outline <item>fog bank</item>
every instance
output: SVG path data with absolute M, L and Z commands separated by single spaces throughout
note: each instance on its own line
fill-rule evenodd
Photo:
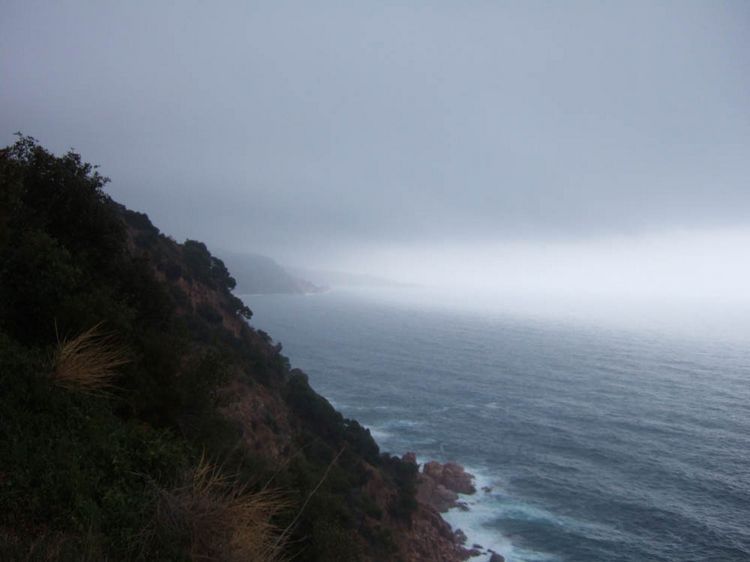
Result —
M 631 237 L 614 237 L 592 241 L 532 243 L 526 242 L 400 248 L 367 254 L 366 259 L 350 261 L 350 268 L 383 272 L 392 278 L 417 284 L 417 288 L 389 291 L 373 291 L 370 296 L 403 305 L 424 306 L 493 315 L 519 315 L 523 317 L 572 322 L 612 328 L 631 328 L 685 336 L 731 340 L 750 340 L 750 263 L 746 258 L 750 242 L 750 228 L 709 230 L 676 231 Z

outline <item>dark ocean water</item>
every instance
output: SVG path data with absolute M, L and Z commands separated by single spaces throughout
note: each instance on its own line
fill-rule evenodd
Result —
M 449 513 L 448 520 L 465 531 L 470 539 L 505 555 L 508 561 L 721 561 L 750 560 L 750 351 L 742 345 L 659 338 L 647 333 L 587 328 L 499 317 L 492 318 L 391 305 L 354 294 L 337 292 L 314 296 L 269 296 L 244 298 L 255 313 L 252 323 L 283 343 L 286 356 L 310 375 L 312 385 L 341 411 L 371 428 L 382 449 L 398 454 L 414 450 L 420 459 L 457 460 L 478 476 L 479 485 L 493 488 L 469 498 L 470 513 Z

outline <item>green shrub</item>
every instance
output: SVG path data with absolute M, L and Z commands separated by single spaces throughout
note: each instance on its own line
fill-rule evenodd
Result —
M 395 456 L 384 454 L 382 456 L 382 466 L 385 472 L 391 479 L 398 489 L 398 494 L 394 501 L 389 506 L 389 512 L 392 516 L 410 522 L 411 516 L 417 507 L 416 492 L 418 470 L 417 466 L 413 463 L 406 462 Z
M 248 328 L 240 339 L 223 327 L 222 314 L 250 318 L 252 312 L 230 292 L 236 284 L 222 261 L 211 254 L 203 243 L 189 240 L 181 246 L 159 232 L 144 214 L 134 213 L 111 201 L 102 191 L 107 180 L 72 152 L 57 158 L 28 137 L 0 152 L 0 335 L 0 559 L 121 560 L 178 560 L 188 558 L 188 547 L 180 540 L 144 541 L 144 533 L 152 527 L 163 490 L 169 490 L 207 454 L 252 491 L 269 481 L 286 489 L 301 511 L 273 516 L 283 528 L 293 522 L 290 553 L 302 560 L 358 560 L 366 553 L 380 559 L 392 559 L 392 543 L 386 529 L 368 528 L 367 522 L 384 516 L 375 502 L 361 491 L 369 476 L 365 463 L 385 466 L 386 477 L 400 490 L 389 512 L 407 519 L 413 509 L 416 474 L 410 467 L 391 457 L 382 457 L 368 430 L 353 420 L 347 420 L 311 388 L 304 372 L 290 369 L 289 361 L 266 333 Z M 251 384 L 261 383 L 286 402 L 292 431 L 288 464 L 280 467 L 247 450 L 239 427 L 219 413 L 219 390 L 232 376 Z M 54 384 L 52 358 L 56 341 L 75 336 L 99 322 L 127 348 L 129 364 L 117 365 L 116 385 L 107 396 L 88 395 Z M 194 310 L 182 287 L 186 283 L 203 292 L 213 290 L 222 310 L 205 303 Z M 264 424 L 280 435 L 287 425 L 268 418 Z
M 4 475 L 0 506 L 0 527 L 20 529 L 30 526 L 79 536 L 94 535 L 100 543 L 115 552 L 127 552 L 149 517 L 153 507 L 152 482 L 170 483 L 187 460 L 186 450 L 171 432 L 154 430 L 135 421 L 125 422 L 113 415 L 110 404 L 105 398 L 68 392 L 51 385 L 47 352 L 21 347 L 3 334 L 0 340 L 0 415 L 4 430 L 0 435 L 0 473 Z

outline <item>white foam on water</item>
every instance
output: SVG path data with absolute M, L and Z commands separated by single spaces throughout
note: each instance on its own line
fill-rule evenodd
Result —
M 371 436 L 375 439 L 381 450 L 388 450 L 388 448 L 385 444 L 394 437 L 394 431 L 401 429 L 415 427 L 422 424 L 420 422 L 407 419 L 398 419 L 375 425 L 368 425 L 364 426 L 370 431 Z
M 477 492 L 471 495 L 460 494 L 459 498 L 468 508 L 468 512 L 456 507 L 442 516 L 455 530 L 460 529 L 467 537 L 465 547 L 471 549 L 474 544 L 482 545 L 483 555 L 469 559 L 472 561 L 483 562 L 489 561 L 491 555 L 490 550 L 502 555 L 507 562 L 551 562 L 557 559 L 548 554 L 529 551 L 513 544 L 512 539 L 503 535 L 494 524 L 500 514 L 507 510 L 511 501 L 512 509 L 520 507 L 505 494 L 500 480 L 487 474 L 482 470 L 465 466 L 466 471 L 474 475 L 474 482 Z M 529 518 L 536 518 L 535 509 L 530 506 L 523 506 L 529 508 L 528 512 Z
M 380 447 L 382 448 L 385 441 L 392 437 L 392 433 L 389 432 L 383 429 L 378 428 L 374 426 L 368 426 L 371 435 L 375 440 Z
M 340 412 L 343 410 L 348 408 L 347 404 L 343 404 L 332 399 L 325 394 L 320 395 L 325 397 L 325 398 L 333 408 Z
M 397 419 L 384 423 L 385 427 L 392 428 L 404 428 L 415 427 L 423 425 L 424 422 L 407 419 Z
M 543 510 L 516 501 L 505 492 L 503 481 L 499 476 L 489 474 L 486 470 L 465 466 L 465 470 L 474 476 L 474 485 L 478 492 L 470 495 L 460 494 L 459 499 L 468 507 L 468 511 L 455 508 L 442 515 L 455 531 L 459 529 L 467 536 L 465 547 L 470 550 L 475 543 L 482 546 L 482 552 L 480 556 L 469 558 L 473 562 L 488 562 L 491 556 L 490 550 L 502 555 L 507 562 L 552 562 L 558 559 L 549 554 L 530 551 L 516 545 L 497 528 L 496 521 L 500 515 L 509 514 L 513 517 L 533 520 L 550 518 L 554 516 Z M 411 427 L 420 423 L 410 420 L 394 420 L 378 426 L 367 426 L 371 434 L 381 448 L 390 440 L 395 438 L 393 431 L 406 427 Z M 432 459 L 417 454 L 417 462 L 420 466 Z

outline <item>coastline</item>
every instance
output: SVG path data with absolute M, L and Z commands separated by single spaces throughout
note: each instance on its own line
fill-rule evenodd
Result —
M 461 560 L 473 560 L 485 562 L 506 562 L 505 553 L 508 545 L 496 545 L 494 541 L 488 541 L 489 536 L 482 539 L 470 527 L 460 524 L 470 522 L 460 514 L 468 515 L 484 494 L 492 493 L 492 487 L 489 482 L 478 478 L 472 473 L 467 471 L 461 464 L 451 461 L 441 463 L 435 460 L 420 462 L 414 452 L 403 453 L 402 460 L 417 466 L 418 476 L 417 501 L 422 509 L 430 510 L 449 526 L 454 547 Z

